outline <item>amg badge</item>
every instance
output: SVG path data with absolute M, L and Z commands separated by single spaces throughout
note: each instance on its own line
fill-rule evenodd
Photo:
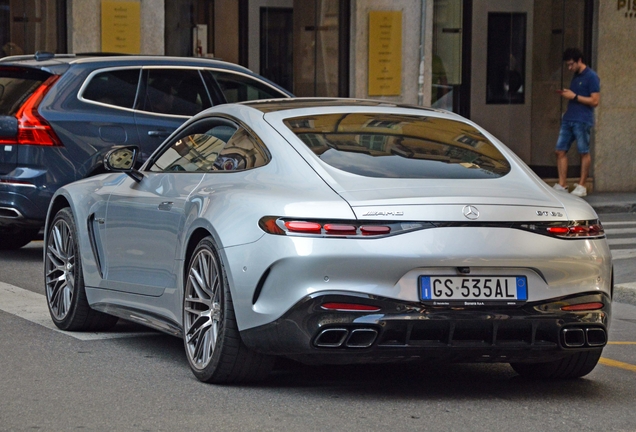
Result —
M 405 212 L 399 211 L 369 211 L 362 215 L 365 216 L 403 216 Z

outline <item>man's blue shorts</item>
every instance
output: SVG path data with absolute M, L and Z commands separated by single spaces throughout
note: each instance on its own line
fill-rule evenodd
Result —
M 559 136 L 556 147 L 556 151 L 563 151 L 567 152 L 570 148 L 574 140 L 576 140 L 578 152 L 580 154 L 585 154 L 589 153 L 590 147 L 590 137 L 591 125 L 582 122 L 562 121 Z

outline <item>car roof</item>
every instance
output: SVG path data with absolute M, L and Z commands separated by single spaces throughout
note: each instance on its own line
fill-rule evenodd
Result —
M 291 98 L 287 99 L 280 99 L 260 100 L 241 102 L 242 105 L 247 105 L 264 113 L 298 109 L 309 108 L 338 107 L 380 107 L 403 108 L 413 109 L 431 112 L 449 113 L 446 111 L 432 108 L 413 105 L 395 103 L 387 101 L 367 99 L 343 98 Z
M 52 54 L 52 53 L 40 53 L 5 57 L 0 59 L 0 64 L 18 65 L 40 69 L 57 74 L 62 74 L 72 65 L 76 64 L 87 65 L 95 65 L 95 67 L 114 66 L 158 65 L 177 66 L 190 66 L 212 68 L 218 68 L 245 73 L 253 75 L 252 71 L 242 66 L 215 59 L 187 57 L 179 57 L 152 55 L 131 55 L 107 53 Z

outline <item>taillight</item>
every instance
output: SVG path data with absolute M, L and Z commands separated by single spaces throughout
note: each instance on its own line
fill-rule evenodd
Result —
M 287 229 L 292 232 L 304 233 L 313 234 L 319 234 L 322 232 L 322 228 L 321 224 L 313 222 L 297 221 L 285 221 L 284 224 Z
M 353 237 L 358 238 L 376 238 L 434 227 L 433 223 L 425 222 L 404 222 L 382 221 L 320 220 L 304 220 L 271 216 L 265 216 L 259 222 L 259 227 L 268 234 L 283 235 L 295 235 L 332 238 L 349 238 Z
M 59 75 L 54 75 L 49 78 L 28 98 L 17 112 L 16 117 L 18 120 L 18 133 L 15 142 L 16 144 L 31 145 L 54 146 L 62 146 L 61 142 L 49 124 L 37 111 L 39 104 L 55 82 L 59 79 Z
M 586 303 L 570 305 L 565 306 L 561 307 L 561 310 L 566 311 L 577 311 L 598 310 L 604 308 L 604 304 L 600 302 L 592 302 L 590 303 Z
M 601 238 L 605 236 L 604 229 L 599 220 L 580 220 L 576 221 L 558 222 L 536 223 L 531 223 L 515 224 L 516 228 L 565 239 L 582 239 Z

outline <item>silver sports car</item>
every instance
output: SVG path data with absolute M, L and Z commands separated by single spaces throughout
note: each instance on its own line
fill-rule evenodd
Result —
M 183 338 L 189 365 L 199 380 L 217 383 L 256 380 L 267 376 L 277 356 L 315 364 L 411 361 L 506 362 L 523 377 L 576 378 L 591 372 L 607 342 L 613 282 L 611 257 L 598 216 L 585 201 L 547 187 L 520 159 L 488 132 L 462 117 L 443 111 L 364 100 L 324 99 L 289 99 L 222 105 L 196 115 L 173 134 L 140 168 L 135 147 L 117 147 L 104 162 L 110 172 L 67 185 L 56 192 L 49 209 L 45 237 L 45 285 L 52 320 L 61 330 L 106 330 L 122 317 Z

